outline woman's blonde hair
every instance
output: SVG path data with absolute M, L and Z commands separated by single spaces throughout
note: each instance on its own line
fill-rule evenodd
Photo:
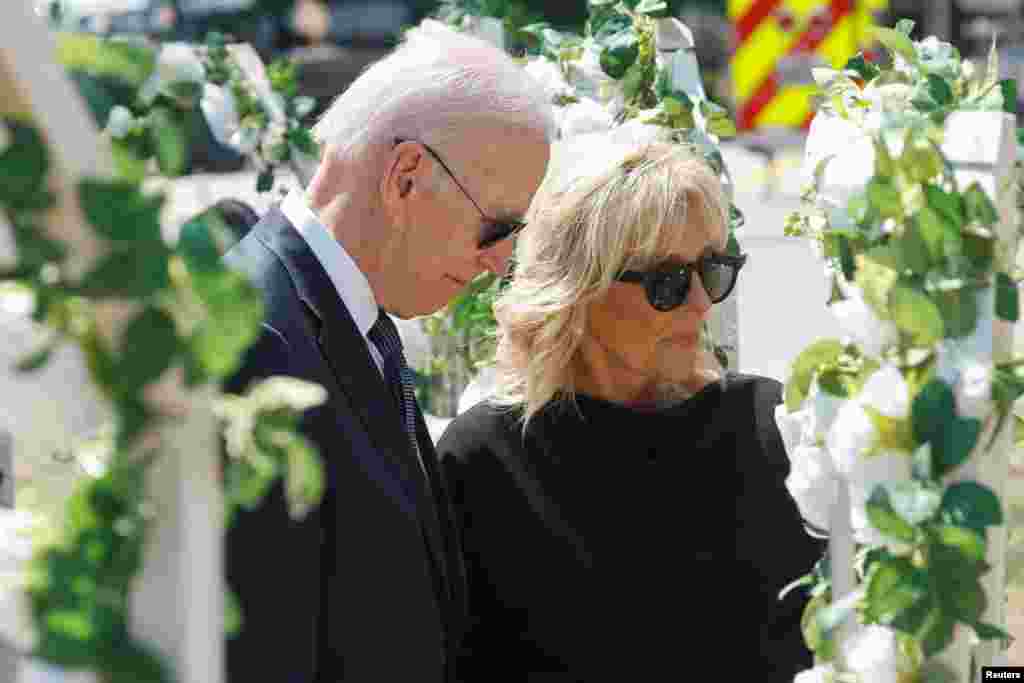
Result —
M 552 400 L 572 400 L 575 390 L 578 352 L 586 328 L 589 303 L 602 298 L 623 270 L 643 270 L 656 266 L 681 246 L 686 230 L 699 229 L 726 235 L 728 207 L 720 182 L 712 169 L 687 146 L 659 141 L 628 144 L 591 140 L 582 142 L 586 151 L 545 182 L 531 206 L 530 223 L 516 244 L 514 279 L 495 302 L 494 311 L 498 326 L 495 363 L 498 381 L 493 403 L 522 408 L 524 432 L 528 421 Z

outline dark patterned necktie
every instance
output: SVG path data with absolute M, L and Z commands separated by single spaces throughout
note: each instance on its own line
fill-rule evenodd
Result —
M 378 318 L 367 335 L 381 354 L 383 373 L 398 407 L 408 437 L 422 469 L 423 466 L 416 437 L 415 420 L 415 398 L 412 375 L 404 356 L 402 342 L 396 327 L 385 311 L 381 310 Z

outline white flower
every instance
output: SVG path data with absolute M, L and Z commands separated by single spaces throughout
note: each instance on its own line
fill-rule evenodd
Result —
M 877 358 L 887 348 L 897 343 L 899 339 L 897 326 L 893 322 L 881 319 L 866 301 L 858 288 L 852 285 L 846 288 L 847 299 L 833 304 L 829 307 L 845 335 L 851 338 L 865 354 Z
M 923 71 L 940 76 L 944 78 L 953 79 L 960 75 L 961 67 L 958 56 L 953 45 L 947 42 L 941 41 L 936 36 L 930 36 L 918 43 L 919 62 Z
M 584 48 L 582 56 L 577 60 L 567 62 L 567 79 L 570 86 L 575 89 L 577 96 L 595 99 L 603 104 L 615 99 L 621 91 L 620 84 L 605 73 L 600 64 L 599 50 L 593 45 L 589 45 Z
M 795 677 L 793 683 L 834 683 L 835 670 L 833 664 L 822 664 L 798 673 Z
M 864 459 L 864 455 L 876 442 L 878 435 L 876 427 L 869 416 L 857 400 L 845 402 L 826 437 L 826 445 L 834 463 L 835 469 L 844 476 L 850 477 L 859 462 Z
M 661 125 L 644 122 L 651 119 L 654 112 L 653 110 L 643 110 L 635 117 L 614 128 L 611 135 L 615 142 L 629 145 L 651 142 L 663 138 L 666 129 Z
M 811 409 L 810 438 L 815 442 L 825 438 L 839 414 L 841 409 L 848 399 L 842 398 L 820 389 L 816 378 L 810 388 Z
M 975 72 L 975 65 L 971 60 L 965 59 L 961 62 L 961 75 L 964 80 L 969 81 L 973 79 Z
M 908 454 L 896 451 L 886 451 L 872 456 L 861 456 L 855 462 L 848 476 L 851 511 L 851 522 L 855 537 L 859 543 L 867 545 L 879 545 L 888 544 L 892 540 L 883 535 L 873 527 L 867 515 L 866 506 L 871 494 L 879 484 L 897 483 L 911 480 L 912 460 Z
M 131 111 L 125 107 L 118 105 L 111 109 L 109 114 L 105 131 L 111 138 L 118 139 L 125 137 L 136 126 L 136 120 Z
M 797 504 L 803 519 L 822 530 L 830 529 L 831 511 L 838 495 L 838 487 L 839 481 L 829 454 L 822 448 L 814 445 L 804 444 L 786 452 L 790 459 L 790 472 L 785 482 L 788 491 Z
M 840 646 L 843 654 L 843 660 L 850 671 L 859 674 L 861 681 L 875 683 L 897 683 L 899 670 L 899 649 L 895 632 L 888 628 L 873 624 L 856 629 Z
M 606 132 L 612 127 L 612 118 L 605 108 L 591 98 L 585 97 L 578 102 L 566 107 L 562 116 L 560 125 L 562 137 L 566 138 L 576 135 L 595 132 Z
M 791 453 L 804 442 L 805 436 L 809 431 L 813 418 L 810 410 L 806 408 L 790 413 L 784 404 L 779 404 L 775 410 L 775 416 L 776 424 L 782 437 L 787 454 Z
M 192 47 L 183 43 L 165 43 L 159 53 L 157 65 L 153 73 L 142 87 L 140 91 L 140 98 L 146 103 L 152 102 L 160 90 L 169 84 L 182 82 L 203 83 L 206 77 L 204 65 Z
M 991 406 L 991 393 L 992 367 L 988 364 L 975 361 L 967 364 L 963 367 L 955 387 L 956 409 L 958 416 L 965 418 L 973 418 L 982 420 L 986 417 Z
M 234 97 L 228 89 L 208 82 L 204 87 L 200 105 L 201 109 L 213 136 L 221 145 L 230 146 L 232 138 L 238 131 L 240 124 Z
M 889 112 L 895 112 L 904 110 L 913 92 L 912 86 L 901 83 L 891 83 L 883 85 L 876 85 L 872 83 L 867 86 L 864 91 L 864 98 L 871 102 L 871 109 Z
M 529 76 L 535 80 L 547 94 L 549 101 L 562 96 L 573 96 L 573 91 L 557 63 L 544 57 L 536 57 L 528 61 L 524 68 Z
M 860 394 L 859 398 L 862 404 L 870 406 L 883 415 L 896 419 L 904 419 L 909 416 L 910 406 L 909 388 L 900 370 L 894 365 L 887 363 L 882 366 L 869 377 Z

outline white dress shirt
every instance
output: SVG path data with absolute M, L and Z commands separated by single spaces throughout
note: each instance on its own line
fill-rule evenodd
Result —
M 379 313 L 378 305 L 367 278 L 341 244 L 327 229 L 308 205 L 302 192 L 293 189 L 279 206 L 281 211 L 307 243 L 325 270 L 363 337 L 378 368 L 383 374 L 382 357 L 378 349 L 368 338 L 368 332 L 377 320 Z

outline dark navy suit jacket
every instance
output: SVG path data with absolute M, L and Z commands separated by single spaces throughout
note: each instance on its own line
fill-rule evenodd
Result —
M 465 614 L 465 575 L 447 494 L 438 472 L 435 451 L 422 417 L 417 409 L 417 439 L 427 473 L 425 478 L 402 426 L 399 412 L 359 330 L 316 256 L 280 210 L 274 207 L 224 258 L 230 266 L 245 273 L 264 294 L 266 312 L 261 337 L 246 355 L 242 367 L 225 388 L 238 393 L 254 380 L 273 375 L 286 375 L 318 383 L 327 389 L 329 400 L 303 417 L 303 431 L 320 448 L 328 483 L 323 503 L 300 521 L 290 519 L 280 483 L 257 511 L 240 511 L 226 538 L 227 579 L 242 606 L 242 633 L 227 643 L 228 673 L 230 683 L 440 682 L 457 680 L 453 665 Z

